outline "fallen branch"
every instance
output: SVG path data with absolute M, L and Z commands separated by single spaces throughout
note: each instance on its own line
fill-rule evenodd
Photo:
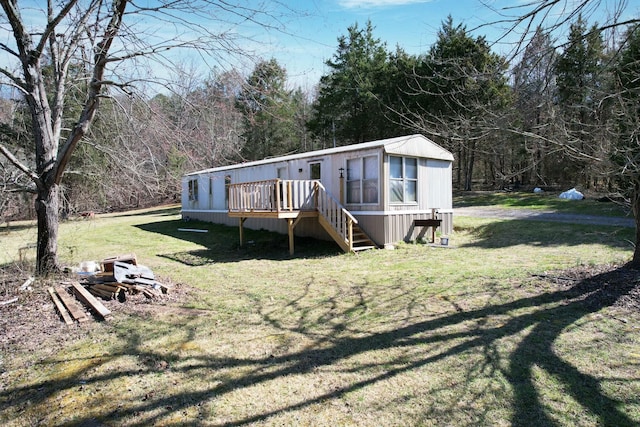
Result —
M 30 277 L 20 286 L 19 290 L 22 291 L 26 291 L 34 281 L 35 280 L 34 277 Z

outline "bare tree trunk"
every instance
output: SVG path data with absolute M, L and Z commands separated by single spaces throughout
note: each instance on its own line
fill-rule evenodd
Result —
M 38 231 L 37 240 L 37 258 L 36 273 L 39 275 L 45 275 L 49 273 L 58 271 L 57 245 L 59 220 L 58 214 L 59 200 L 59 187 L 56 183 L 52 185 L 39 189 L 35 205 L 37 216 Z
M 467 150 L 467 155 L 465 167 L 465 182 L 464 187 L 465 191 L 471 191 L 472 189 L 473 176 L 473 172 L 475 160 L 475 153 L 476 145 L 475 141 L 471 142 L 470 146 Z
M 635 244 L 634 251 L 632 259 L 629 264 L 629 266 L 636 269 L 640 269 L 640 182 L 635 181 L 634 188 L 631 197 L 631 202 L 632 210 L 634 215 L 635 223 Z

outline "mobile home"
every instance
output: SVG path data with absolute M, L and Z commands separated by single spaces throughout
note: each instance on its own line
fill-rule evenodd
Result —
M 447 236 L 453 229 L 452 188 L 452 154 L 424 136 L 417 134 L 333 148 L 208 169 L 187 174 L 182 181 L 182 215 L 184 219 L 194 219 L 240 227 L 241 244 L 243 227 L 254 229 L 265 229 L 289 234 L 290 248 L 293 253 L 293 235 L 335 240 L 347 252 L 370 246 L 389 247 L 400 241 L 410 241 L 423 235 L 425 225 Z

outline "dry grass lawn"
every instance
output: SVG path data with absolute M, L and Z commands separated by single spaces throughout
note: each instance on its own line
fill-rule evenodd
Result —
M 113 320 L 66 327 L 57 317 L 44 291 L 46 283 L 39 281 L 30 295 L 0 308 L 6 335 L 0 342 L 0 424 L 11 426 L 38 425 L 126 426 L 226 425 L 390 426 L 445 425 L 628 426 L 640 424 L 640 273 L 620 267 L 630 258 L 633 230 L 456 217 L 456 229 L 448 248 L 404 243 L 392 251 L 380 250 L 353 255 L 341 254 L 336 246 L 298 238 L 296 256 L 289 257 L 285 236 L 249 231 L 250 246 L 237 248 L 237 229 L 192 222 L 187 227 L 208 229 L 209 233 L 184 233 L 175 208 L 130 215 L 117 215 L 67 223 L 62 226 L 61 255 L 70 264 L 130 251 L 176 289 L 175 297 L 151 303 L 144 301 L 111 302 Z M 33 238 L 32 227 L 0 231 L 0 262 L 8 264 L 18 248 Z M 0 301 L 7 299 L 29 266 L 17 271 L 12 263 L 11 275 L 0 282 Z

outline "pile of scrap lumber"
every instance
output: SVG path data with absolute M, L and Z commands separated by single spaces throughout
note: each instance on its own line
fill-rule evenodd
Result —
M 106 299 L 117 299 L 122 302 L 126 300 L 126 294 L 136 294 L 141 293 L 148 298 L 155 298 L 168 292 L 168 286 L 156 281 L 153 272 L 147 267 L 138 264 L 135 254 L 128 254 L 107 258 L 102 261 L 100 271 L 87 276 L 86 280 L 87 289 L 96 296 Z
M 101 318 L 107 321 L 111 313 L 96 297 L 106 300 L 116 299 L 121 302 L 126 301 L 128 294 L 141 294 L 148 298 L 156 298 L 168 292 L 169 287 L 156 281 L 153 272 L 147 267 L 138 264 L 135 254 L 129 254 L 105 258 L 100 264 L 94 263 L 81 263 L 81 268 L 76 272 L 82 278 L 77 281 L 65 282 L 62 286 L 50 287 L 48 291 L 56 307 L 64 321 L 68 324 L 90 320 L 85 311 L 84 306 Z
M 71 324 L 75 321 L 80 322 L 85 322 L 90 320 L 83 307 L 79 302 L 80 301 L 104 320 L 108 320 L 111 314 L 110 311 L 78 282 L 71 282 L 71 286 L 63 286 L 49 287 L 48 291 L 59 313 L 66 324 Z M 69 293 L 69 289 L 74 294 Z

